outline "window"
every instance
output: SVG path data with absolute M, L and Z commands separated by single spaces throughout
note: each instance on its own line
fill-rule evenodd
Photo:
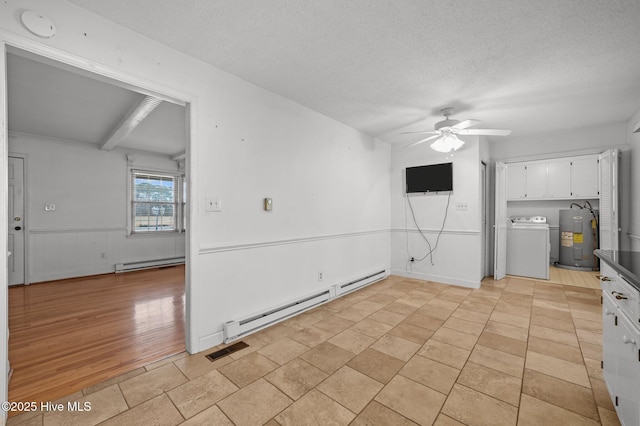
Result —
M 183 180 L 180 175 L 167 173 L 131 170 L 131 234 L 144 233 L 173 232 L 182 232 L 184 228 L 184 221 Z

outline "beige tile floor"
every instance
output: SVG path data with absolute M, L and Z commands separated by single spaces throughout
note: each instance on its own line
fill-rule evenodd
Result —
M 86 389 L 61 401 L 90 402 L 92 411 L 28 413 L 11 418 L 8 425 L 234 425 L 415 425 L 576 425 L 619 424 L 604 383 L 600 367 L 601 353 L 601 310 L 599 290 L 508 277 L 500 281 L 484 280 L 480 289 L 474 290 L 393 276 L 243 339 L 250 347 L 215 362 L 208 361 L 203 353 L 194 355 L 180 354 Z

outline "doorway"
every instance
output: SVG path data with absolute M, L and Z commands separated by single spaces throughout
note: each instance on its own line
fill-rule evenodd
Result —
M 184 181 L 189 182 L 189 103 L 174 98 L 75 67 L 66 62 L 69 56 L 61 54 L 56 60 L 39 56 L 32 52 L 8 46 L 4 54 L 5 70 L 8 74 L 9 54 L 47 68 L 47 78 L 52 72 L 71 80 L 79 77 L 86 85 L 90 79 L 125 94 L 119 97 L 124 105 L 130 99 L 155 97 L 161 105 L 155 112 L 161 115 L 156 121 L 167 122 L 167 115 L 178 108 L 182 111 L 185 128 L 180 131 L 186 139 L 181 152 L 145 154 L 150 148 L 131 147 L 125 139 L 116 141 L 111 137 L 96 145 L 73 136 L 61 136 L 54 132 L 66 126 L 60 125 L 51 135 L 11 128 L 19 111 L 12 102 L 7 102 L 9 109 L 8 130 L 11 134 L 8 150 L 14 154 L 6 162 L 9 187 L 7 211 L 7 247 L 18 255 L 8 261 L 8 285 L 73 278 L 74 269 L 69 267 L 69 258 L 88 267 L 76 275 L 81 276 L 113 272 L 111 252 L 132 252 L 122 249 L 122 241 L 136 240 L 137 254 L 143 253 L 144 237 L 136 238 L 124 222 L 116 226 L 95 217 L 113 208 L 116 197 L 122 202 L 116 210 L 117 220 L 122 221 L 129 216 L 125 205 L 128 186 L 121 184 L 130 174 L 130 168 L 143 164 L 145 169 L 167 168 L 160 163 L 175 162 L 174 175 L 184 176 Z M 184 301 L 188 282 L 185 276 L 188 269 L 189 199 L 185 197 L 184 213 L 176 213 L 175 223 L 184 221 L 184 227 L 175 233 L 184 241 L 181 255 L 186 258 L 186 268 L 181 268 L 184 310 L 180 309 L 183 333 L 182 351 L 188 339 L 188 327 L 185 331 L 184 318 L 189 318 L 189 307 Z M 104 193 L 106 187 L 91 185 L 91 180 L 113 183 L 122 194 Z M 77 184 L 72 191 L 64 185 L 52 184 L 62 176 Z M 99 165 L 80 155 L 85 151 L 103 157 Z M 37 155 L 29 156 L 28 150 L 38 151 L 41 146 L 47 146 L 47 150 L 38 163 Z M 32 111 L 40 106 L 37 98 L 20 96 L 20 100 L 28 97 Z M 52 183 L 43 196 L 33 189 L 41 187 L 42 182 Z M 111 167 L 108 158 L 121 158 L 122 163 L 117 170 Z M 163 236 L 147 238 L 151 246 L 158 247 Z M 85 115 L 74 117 L 79 127 L 89 120 Z M 86 200 L 108 198 L 108 203 L 97 205 Z M 112 251 L 109 244 L 117 234 L 121 240 Z M 50 275 L 43 275 L 41 270 L 59 268 Z M 59 261 L 71 248 L 76 254 Z M 25 212 L 31 212 L 29 224 L 25 228 Z M 72 104 L 67 108 L 56 105 L 58 111 L 71 111 Z M 8 77 L 8 97 L 11 101 L 11 82 Z M 140 360 L 150 354 L 141 348 Z M 29 173 L 39 173 L 38 179 L 30 179 Z M 175 200 L 174 212 L 182 210 L 177 207 L 181 200 Z M 82 203 L 95 206 L 83 211 Z M 85 86 L 73 93 L 87 93 Z M 74 221 L 64 222 L 64 218 L 71 215 Z M 32 256 L 40 256 L 37 262 L 29 261 Z M 107 103 L 108 98 L 100 97 L 100 104 Z M 115 122 L 113 129 L 118 130 L 122 123 Z M 29 165 L 25 169 L 25 158 L 29 158 Z M 25 200 L 24 193 L 28 192 L 32 195 Z M 48 282 L 42 286 L 57 285 Z M 146 117 L 153 122 L 153 115 Z M 70 166 L 63 165 L 68 159 Z M 128 156 L 127 151 L 136 153 Z M 140 131 L 148 133 L 148 128 Z M 15 361 L 12 366 L 20 365 Z M 131 222 L 135 223 L 135 214 Z

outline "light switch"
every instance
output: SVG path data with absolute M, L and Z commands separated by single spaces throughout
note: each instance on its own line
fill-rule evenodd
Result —
M 56 205 L 53 203 L 46 203 L 44 209 L 46 211 L 55 211 L 56 209 Z
M 205 200 L 205 211 L 208 212 L 221 212 L 222 210 L 221 199 L 220 197 L 206 197 Z

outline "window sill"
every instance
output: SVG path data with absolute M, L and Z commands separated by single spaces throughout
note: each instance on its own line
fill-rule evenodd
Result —
M 155 231 L 153 232 L 144 232 L 130 233 L 125 237 L 130 238 L 151 238 L 172 237 L 181 236 L 185 234 L 185 232 L 173 231 Z

